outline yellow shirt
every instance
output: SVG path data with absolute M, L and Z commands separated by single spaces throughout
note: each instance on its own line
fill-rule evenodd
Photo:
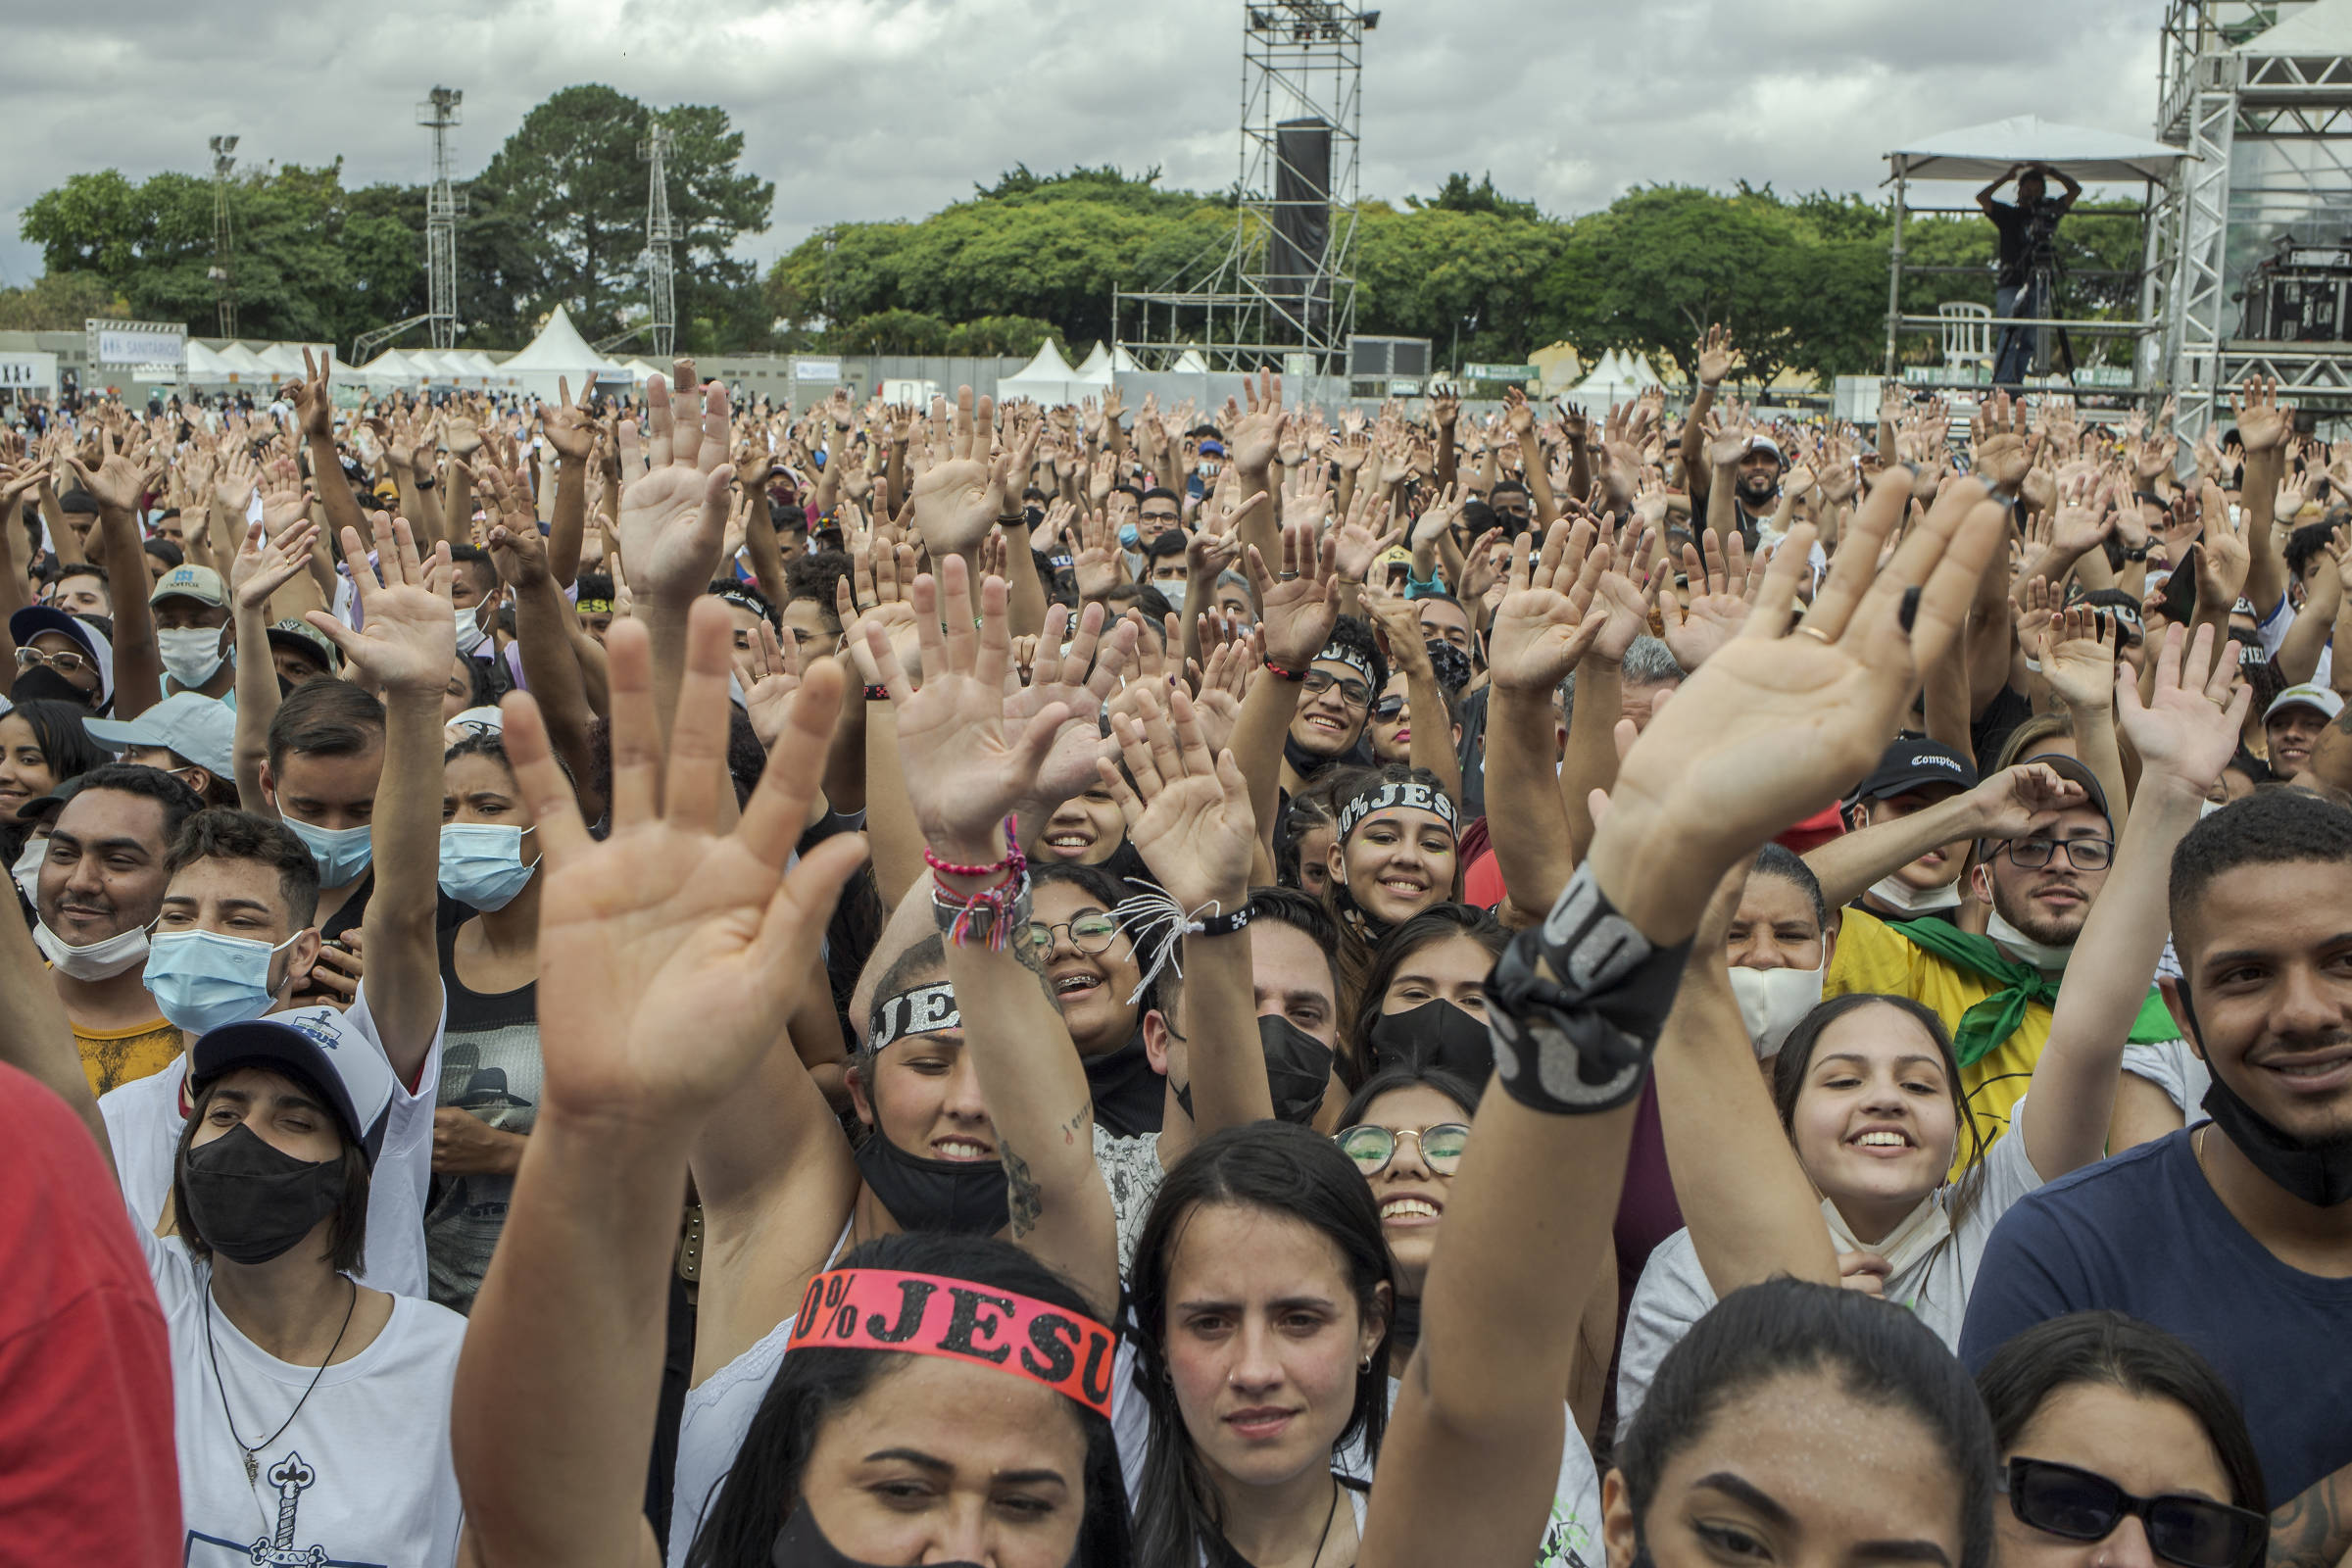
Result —
M 1854 993 L 1893 994 L 1914 1000 L 1936 1013 L 1948 1031 L 1955 1030 L 1964 1011 L 1998 989 L 1974 971 L 1955 966 L 1902 937 L 1882 920 L 1864 910 L 1845 908 L 1824 989 L 1825 999 Z M 2048 1004 L 2028 1003 L 2023 1020 L 2009 1039 L 1961 1071 L 1961 1091 L 1979 1134 L 1987 1149 L 2007 1131 L 2013 1106 L 2024 1097 L 2051 1028 L 2052 1010 Z M 1951 1169 L 1956 1177 L 1967 1165 L 1968 1140 L 1963 1136 Z
M 152 1021 L 118 1031 L 96 1031 L 74 1025 L 76 1047 L 94 1095 L 103 1095 L 118 1087 L 154 1074 L 176 1061 L 182 1051 L 182 1032 L 160 1015 Z

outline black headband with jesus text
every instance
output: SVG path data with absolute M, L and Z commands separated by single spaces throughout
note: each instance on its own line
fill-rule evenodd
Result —
M 951 983 L 938 982 L 900 992 L 875 1004 L 869 1017 L 868 1051 L 878 1052 L 895 1041 L 914 1036 L 960 1030 L 960 1016 Z
M 1338 816 L 1338 835 L 1344 842 L 1358 824 L 1379 811 L 1402 808 L 1417 809 L 1442 817 L 1450 833 L 1459 834 L 1456 808 L 1445 790 L 1436 786 L 1413 781 L 1388 779 L 1370 783 L 1343 804 Z

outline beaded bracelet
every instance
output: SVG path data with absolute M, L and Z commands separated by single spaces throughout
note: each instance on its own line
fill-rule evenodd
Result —
M 1017 814 L 1008 814 L 1002 823 L 1007 844 L 1007 855 L 997 862 L 966 865 L 944 861 L 927 845 L 924 851 L 924 861 L 931 870 L 946 875 L 964 877 L 981 877 L 1003 872 L 1020 873 L 1026 869 L 1026 859 L 1019 848 L 1017 832 Z
M 1304 680 L 1307 671 L 1303 669 L 1293 671 L 1268 661 L 1262 666 L 1266 674 L 1278 680 L 1295 683 Z

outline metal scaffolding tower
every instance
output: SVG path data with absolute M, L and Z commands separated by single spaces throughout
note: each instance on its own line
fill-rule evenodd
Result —
M 2179 402 L 2175 429 L 2186 440 L 2226 416 L 2228 388 L 2253 372 L 2276 377 L 2301 407 L 2352 413 L 2352 323 L 2339 316 L 2332 336 L 2287 340 L 2242 336 L 2242 308 L 2256 262 L 2285 246 L 2352 251 L 2352 0 L 2169 0 L 2163 33 L 2157 135 L 2190 154 L 2161 194 L 2149 229 L 2142 316 L 2168 323 L 2161 341 L 2142 344 L 2142 354 L 2163 364 L 2142 366 L 2142 380 L 2160 368 Z
M 427 318 L 432 346 L 438 349 L 454 348 L 457 334 L 455 219 L 464 209 L 464 198 L 452 189 L 448 132 L 462 122 L 462 91 L 435 86 L 426 103 L 417 106 L 417 122 L 431 129 L 433 140 L 433 180 L 427 195 L 426 227 L 428 301 Z
M 1349 271 L 1356 218 L 1363 34 L 1377 26 L 1380 13 L 1338 0 L 1244 0 L 1242 140 L 1236 226 L 1222 251 L 1144 291 L 1113 286 L 1113 332 L 1118 345 L 1148 369 L 1166 369 L 1189 353 L 1218 371 L 1277 365 L 1291 373 L 1341 374 L 1353 325 L 1354 280 Z
M 228 180 L 235 162 L 233 154 L 240 138 L 234 133 L 210 137 L 215 190 L 214 226 L 214 262 L 207 275 L 216 285 L 218 304 L 218 329 L 221 337 L 233 339 L 237 333 L 237 300 L 234 283 L 232 220 L 228 200 Z
M 681 237 L 669 212 L 666 191 L 665 161 L 674 140 L 671 130 L 656 120 L 639 145 L 638 155 L 649 164 L 649 191 L 643 262 L 648 284 L 650 313 L 648 326 L 655 353 L 664 357 L 674 354 L 675 311 L 672 243 Z

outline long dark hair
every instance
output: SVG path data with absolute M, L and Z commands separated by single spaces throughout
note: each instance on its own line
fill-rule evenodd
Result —
M 1955 1226 L 1980 1196 L 1983 1182 L 1984 1144 L 1961 1090 L 1960 1071 L 1947 1030 L 1938 1014 L 1912 999 L 1896 995 L 1862 992 L 1836 997 L 1816 1006 L 1793 1028 L 1775 1058 L 1772 1087 L 1775 1102 L 1785 1132 L 1792 1132 L 1793 1113 L 1821 1035 L 1831 1023 L 1866 1005 L 1886 1005 L 1900 1011 L 1917 1023 L 1934 1043 L 1942 1064 L 1956 1119 L 1956 1135 L 1968 1152 L 1968 1163 L 1947 1203 L 1947 1214 Z
M 1198 1568 L 1205 1542 L 1221 1528 L 1220 1509 L 1176 1401 L 1167 1350 L 1170 1268 L 1185 1228 L 1199 1208 L 1223 1203 L 1258 1208 L 1301 1222 L 1328 1238 L 1340 1253 L 1359 1314 L 1377 1313 L 1379 1287 L 1394 1288 L 1391 1264 L 1370 1186 L 1332 1141 L 1300 1126 L 1270 1119 L 1221 1131 L 1201 1140 L 1166 1176 L 1138 1241 L 1129 1291 L 1136 1360 L 1133 1379 L 1149 1412 L 1149 1438 L 1135 1510 L 1135 1562 L 1139 1568 Z M 1365 1368 L 1358 1373 L 1350 1416 L 1337 1446 L 1360 1441 L 1367 1467 L 1376 1462 L 1386 1421 L 1386 1328 Z
M 1616 1461 L 1638 1528 L 1642 1533 L 1664 1470 L 1675 1455 L 1700 1437 L 1723 1407 L 1758 1385 L 1787 1374 L 1814 1373 L 1833 1378 L 1854 1398 L 1906 1411 L 1935 1437 L 1951 1469 L 1950 1493 L 1958 1499 L 1963 1542 L 1959 1568 L 1987 1568 L 1991 1558 L 1995 1461 L 1991 1426 L 1962 1365 L 1917 1317 L 1852 1292 L 1782 1277 L 1735 1291 L 1720 1301 L 1661 1360 L 1647 1396 L 1619 1440 Z
M 1986 1361 L 1976 1384 L 1988 1413 L 1997 1453 L 2006 1455 L 2049 1397 L 2070 1387 L 2101 1384 L 2137 1397 L 2162 1397 L 2183 1408 L 2204 1430 L 2230 1483 L 2230 1501 L 2239 1507 L 2267 1513 L 2270 1506 L 2259 1456 L 2236 1400 L 2215 1370 L 2188 1345 L 2163 1330 L 2111 1310 L 2078 1312 L 2045 1321 L 2012 1337 Z
M 90 736 L 83 724 L 91 712 L 80 705 L 55 700 L 34 700 L 15 705 L 9 711 L 26 722 L 58 786 L 115 759 Z
M 1396 926 L 1373 949 L 1356 997 L 1356 1010 L 1341 1059 L 1342 1075 L 1359 1084 L 1374 1070 L 1375 1054 L 1370 1035 L 1382 1015 L 1382 999 L 1403 961 L 1424 949 L 1444 941 L 1464 937 L 1482 946 L 1492 958 L 1499 958 L 1509 940 L 1509 933 L 1492 913 L 1466 904 L 1441 903 Z
M 861 1349 L 805 1347 L 787 1352 L 759 1406 L 732 1466 L 718 1485 L 684 1559 L 687 1568 L 766 1568 L 783 1524 L 800 1504 L 800 1481 L 823 1425 L 910 1358 L 906 1355 Z M 995 1239 L 937 1232 L 905 1232 L 875 1239 L 852 1250 L 834 1265 L 939 1275 L 1032 1298 L 1087 1318 L 1099 1315 L 1070 1282 L 1017 1247 Z M 1128 1559 L 1126 1505 L 1115 1443 L 1108 1421 L 1072 1401 L 1070 1405 L 1086 1436 L 1085 1498 L 1073 1568 L 1123 1568 Z
M 182 1121 L 174 1152 L 171 1196 L 178 1236 L 199 1262 L 212 1258 L 213 1248 L 201 1231 L 187 1200 L 184 1179 L 186 1160 L 220 1083 L 236 1065 L 254 1065 L 292 1083 L 321 1105 L 334 1102 L 308 1075 L 277 1061 L 234 1064 L 201 1085 L 191 1085 L 191 1111 Z M 363 1148 L 336 1118 L 341 1150 L 342 1181 L 329 1231 L 329 1262 L 334 1271 L 356 1275 L 364 1269 L 371 1174 Z

